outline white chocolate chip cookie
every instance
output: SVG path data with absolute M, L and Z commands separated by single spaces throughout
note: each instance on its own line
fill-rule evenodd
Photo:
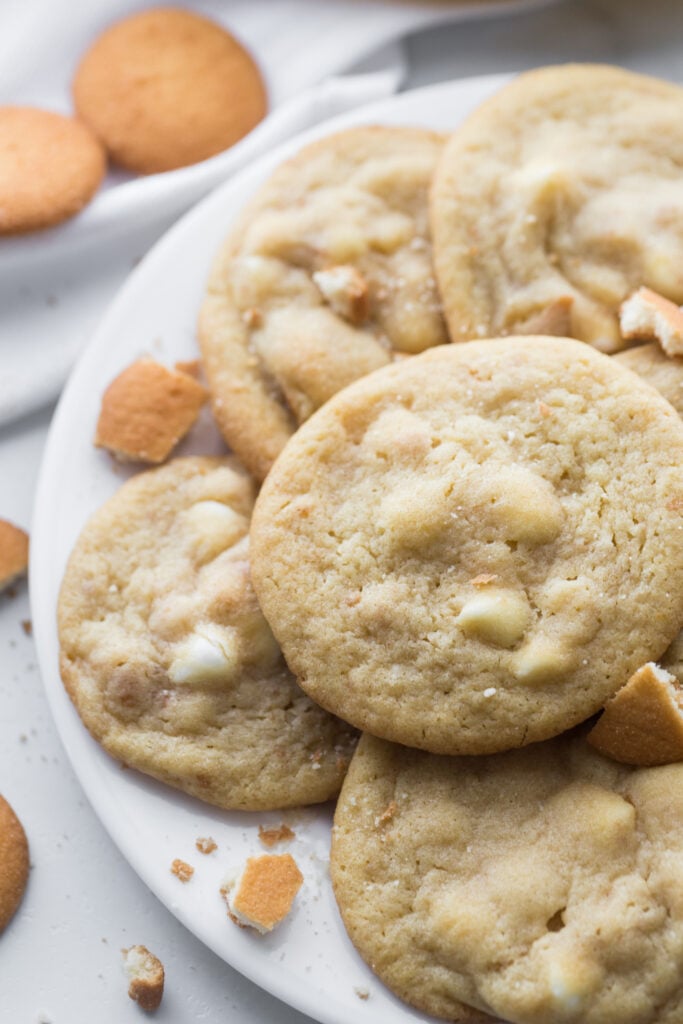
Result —
M 427 192 L 443 140 L 438 135 L 418 128 L 358 127 L 311 144 L 276 171 L 247 208 L 214 265 L 200 319 L 200 341 L 216 420 L 228 443 L 260 480 L 297 426 L 341 388 L 392 360 L 394 353 L 411 354 L 448 341 L 434 279 L 428 225 Z
M 62 677 L 84 723 L 106 750 L 121 761 L 206 801 L 228 808 L 251 809 L 278 808 L 327 800 L 337 792 L 354 742 L 352 731 L 312 703 L 297 686 L 260 611 L 250 581 L 248 530 L 254 495 L 251 480 L 230 461 L 199 457 L 175 460 L 163 468 L 134 476 L 97 512 L 84 529 L 71 556 L 61 590 L 59 608 Z
M 522 75 L 474 112 L 453 136 L 437 169 L 432 196 L 432 220 L 436 269 L 451 335 L 455 342 L 499 334 L 562 334 L 579 338 L 608 353 L 626 346 L 619 329 L 619 305 L 636 289 L 646 285 L 679 305 L 683 300 L 683 92 L 678 86 L 613 67 L 573 65 L 540 69 Z M 539 325 L 539 317 L 564 309 L 564 320 L 555 331 Z
M 335 894 L 350 938 L 368 964 L 398 996 L 425 1012 L 451 1020 L 462 1021 L 462 1003 L 514 1024 L 678 1024 L 683 1020 L 683 764 L 637 770 L 603 758 L 587 745 L 581 733 L 572 733 L 525 749 L 481 758 L 442 758 L 363 736 L 353 760 L 336 809 L 330 867 Z
M 372 734 L 437 753 L 485 754 L 545 739 L 575 725 L 600 709 L 642 663 L 660 658 L 683 621 L 683 423 L 662 396 L 619 363 L 576 341 L 552 338 L 518 338 L 444 346 L 375 373 L 336 396 L 292 437 L 261 490 L 252 525 L 253 579 L 264 612 L 300 685 L 322 706 Z

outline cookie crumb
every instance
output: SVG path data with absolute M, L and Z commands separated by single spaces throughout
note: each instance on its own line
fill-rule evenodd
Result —
M 227 903 L 228 915 L 239 927 L 250 927 L 262 934 L 269 932 L 289 914 L 295 897 L 303 882 L 303 876 L 291 854 L 265 854 L 257 857 L 250 857 L 235 880 L 220 890 Z
M 194 869 L 192 866 L 180 859 L 176 858 L 173 862 L 170 869 L 172 874 L 174 874 L 181 882 L 186 883 L 191 879 L 194 873 Z
M 679 356 L 683 354 L 683 310 L 674 303 L 648 288 L 642 287 L 632 295 L 622 304 L 619 314 L 621 332 L 624 339 L 629 340 L 639 339 L 658 342 L 665 353 L 670 356 Z
M 33 620 L 27 619 L 21 621 L 21 625 L 22 629 L 26 636 L 31 637 L 33 632 L 32 621 Z
M 132 364 L 114 379 L 104 393 L 94 443 L 96 447 L 105 448 L 121 461 L 145 462 L 158 464 L 164 461 L 194 423 L 207 397 L 206 389 L 187 372 L 168 369 L 152 359 L 144 358 Z
M 602 715 L 587 737 L 587 741 L 602 754 L 621 763 L 648 767 L 683 761 L 683 689 L 676 677 L 650 661 L 640 668 L 606 705 Z
M 198 837 L 195 842 L 195 846 L 200 853 L 207 855 L 217 849 L 217 844 L 212 837 Z
M 358 998 L 364 1001 L 368 1000 L 370 994 L 368 989 L 360 987 L 354 987 L 354 991 Z
M 4 519 L 0 519 L 0 591 L 8 588 L 26 574 L 28 568 L 29 546 L 28 533 Z
M 260 825 L 258 832 L 260 842 L 266 847 L 271 848 L 276 845 L 283 842 L 289 842 L 295 838 L 295 832 L 284 823 L 278 827 L 267 829 Z
M 482 587 L 494 582 L 499 578 L 497 574 L 492 574 L 482 573 L 469 580 L 470 584 L 476 587 Z
M 143 945 L 136 945 L 122 951 L 124 959 L 124 968 L 130 980 L 128 995 L 133 1000 L 146 1012 L 153 1012 L 159 1007 L 163 995 L 165 975 L 163 963 Z

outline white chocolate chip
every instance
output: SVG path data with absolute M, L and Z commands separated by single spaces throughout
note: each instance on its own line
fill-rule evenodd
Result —
M 196 503 L 186 510 L 183 521 L 189 528 L 192 543 L 198 557 L 202 562 L 212 558 L 241 540 L 248 533 L 248 520 L 227 505 L 214 500 L 204 500 Z
M 174 656 L 169 669 L 169 677 L 176 684 L 206 684 L 227 682 L 233 677 L 239 664 L 237 631 L 229 627 L 221 627 L 210 623 L 199 628 L 182 642 L 176 645 Z
M 512 660 L 512 671 L 516 678 L 522 682 L 532 684 L 548 682 L 561 675 L 571 667 L 571 655 L 557 644 L 543 639 L 535 639 L 515 654 Z
M 530 609 L 525 596 L 512 591 L 487 589 L 473 597 L 466 603 L 455 621 L 465 634 L 495 645 L 510 648 L 522 638 L 530 620 Z

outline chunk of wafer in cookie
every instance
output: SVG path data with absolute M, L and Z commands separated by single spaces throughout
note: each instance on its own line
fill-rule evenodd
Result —
M 683 760 L 683 689 L 673 675 L 653 663 L 647 663 L 638 670 L 607 704 L 601 717 L 588 735 L 587 741 L 601 753 L 621 763 L 643 766 L 656 766 Z
M 26 532 L 6 520 L 0 519 L 0 590 L 7 588 L 26 573 L 28 565 L 29 545 L 29 538 Z
M 518 334 L 556 336 L 564 337 L 572 336 L 571 325 L 571 314 L 574 301 L 573 296 L 560 296 L 544 307 L 537 310 L 522 322 L 516 325 L 514 332 Z
M 207 396 L 207 392 L 197 380 L 187 373 L 168 369 L 150 358 L 142 358 L 126 368 L 109 386 L 104 394 L 94 443 L 98 447 L 107 448 L 118 460 L 162 463 L 193 425 Z
M 156 1010 L 161 1003 L 164 987 L 165 974 L 163 965 L 160 960 L 143 945 L 136 945 L 122 951 L 124 958 L 124 968 L 130 980 L 128 995 L 144 1010 L 148 1012 Z
M 671 356 L 683 355 L 683 310 L 674 303 L 648 288 L 642 287 L 627 299 L 621 306 L 619 316 L 622 336 L 628 340 L 638 339 L 658 342 L 664 351 Z
M 303 882 L 303 877 L 293 857 L 289 854 L 265 854 L 260 856 L 248 858 L 244 867 L 233 882 L 223 890 L 230 918 L 238 925 L 252 928 L 263 934 L 269 932 L 287 916 L 291 909 L 295 897 Z

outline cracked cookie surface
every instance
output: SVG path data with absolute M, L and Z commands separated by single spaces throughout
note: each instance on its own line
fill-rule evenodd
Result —
M 358 127 L 315 142 L 276 170 L 247 207 L 214 264 L 200 317 L 199 336 L 216 419 L 226 440 L 253 474 L 261 480 L 295 428 L 336 392 L 354 380 L 391 361 L 395 353 L 408 355 L 448 341 L 432 267 L 427 194 L 443 138 L 420 128 Z
M 349 935 L 364 959 L 396 994 L 425 1012 L 461 1021 L 461 1001 L 515 1024 L 676 1024 L 683 1016 L 683 899 L 683 826 L 680 809 L 683 793 L 683 765 L 638 770 L 607 760 L 589 748 L 580 732 L 517 751 L 481 758 L 440 757 L 363 736 L 353 760 L 336 809 L 330 869 L 335 893 Z
M 683 616 L 683 422 L 655 390 L 616 362 L 569 338 L 518 338 L 445 346 L 375 373 L 337 395 L 298 430 L 264 484 L 255 509 L 252 530 L 253 579 L 262 608 L 301 686 L 323 706 L 374 735 L 440 753 L 489 753 L 548 738 L 594 714 L 643 662 L 658 659 L 676 634 Z
M 683 300 L 683 228 L 683 90 L 678 86 L 614 67 L 571 64 L 522 74 L 472 114 L 453 136 L 437 169 L 432 196 L 432 219 L 436 270 L 453 341 L 502 334 L 559 333 L 583 340 L 608 353 L 626 347 L 619 330 L 618 307 L 636 288 L 646 285 L 680 305 Z M 537 321 L 554 309 L 565 314 L 557 329 L 541 328 Z
M 355 740 L 352 730 L 311 702 L 296 684 L 259 609 L 250 581 L 248 531 L 255 490 L 248 476 L 228 460 L 198 457 L 181 459 L 131 478 L 87 523 L 69 560 L 58 602 L 62 679 L 86 726 L 107 751 L 127 764 L 213 804 L 239 810 L 279 808 L 328 800 L 337 793 Z

